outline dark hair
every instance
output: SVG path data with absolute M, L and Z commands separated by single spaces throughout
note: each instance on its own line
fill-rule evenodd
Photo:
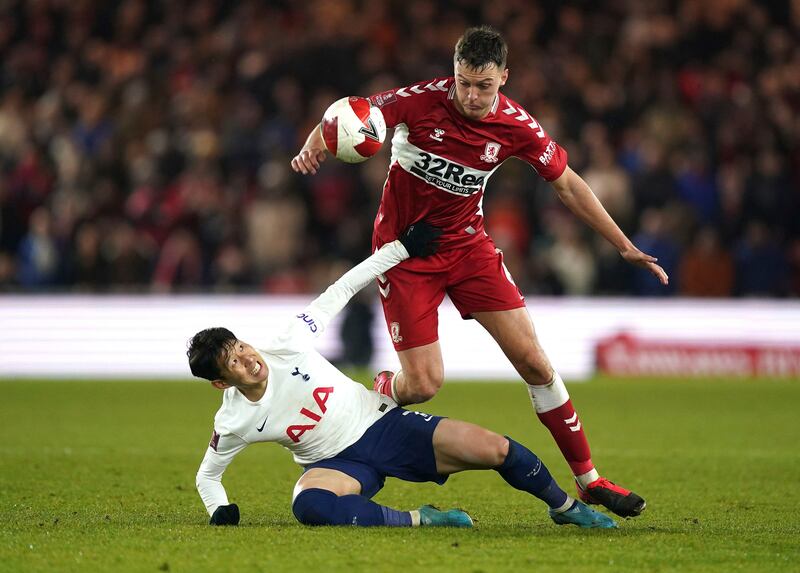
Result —
M 238 338 L 228 329 L 220 327 L 215 327 L 202 330 L 193 336 L 189 343 L 187 355 L 191 372 L 194 376 L 212 381 L 221 379 L 221 373 L 219 363 L 221 358 L 231 347 Z
M 507 44 L 500 33 L 492 27 L 484 25 L 467 29 L 456 44 L 454 60 L 476 70 L 482 70 L 493 63 L 501 70 L 505 68 L 508 52 Z

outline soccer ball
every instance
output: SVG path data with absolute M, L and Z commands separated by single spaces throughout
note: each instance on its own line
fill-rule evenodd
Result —
M 358 163 L 364 161 L 377 153 L 386 136 L 386 124 L 382 113 L 378 107 L 371 105 L 367 98 L 353 96 L 343 98 L 331 104 L 324 114 L 320 127 L 321 133 L 327 149 L 340 160 L 349 163 Z

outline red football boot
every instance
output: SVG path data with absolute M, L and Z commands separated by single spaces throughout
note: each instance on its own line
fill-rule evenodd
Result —
M 639 515 L 646 509 L 646 503 L 643 498 L 631 491 L 617 485 L 605 478 L 602 477 L 590 483 L 584 490 L 576 483 L 580 499 L 586 503 L 599 504 L 621 517 L 634 517 Z
M 392 389 L 392 383 L 395 373 L 387 370 L 379 372 L 375 377 L 373 384 L 373 390 L 386 396 L 394 400 Z

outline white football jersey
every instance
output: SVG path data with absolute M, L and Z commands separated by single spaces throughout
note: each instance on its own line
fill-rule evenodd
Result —
M 313 342 L 325 329 L 331 318 L 340 311 L 353 295 L 380 274 L 409 256 L 399 240 L 386 245 L 369 258 L 352 269 L 295 317 L 259 352 L 268 370 L 266 392 L 259 401 L 252 402 L 234 387 L 224 390 L 222 405 L 215 417 L 212 438 L 197 474 L 198 490 L 210 515 L 220 505 L 228 505 L 228 500 L 220 478 L 236 454 L 249 444 L 259 442 L 277 442 L 291 451 L 297 464 L 305 465 L 334 456 L 357 441 L 373 423 L 397 405 L 392 400 L 348 378 L 314 349 Z

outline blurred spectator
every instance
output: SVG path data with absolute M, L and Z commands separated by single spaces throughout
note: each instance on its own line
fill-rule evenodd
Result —
M 613 245 L 597 234 L 594 238 L 596 257 L 596 278 L 594 292 L 599 295 L 612 296 L 619 296 L 631 294 L 632 289 L 632 276 L 635 269 L 623 259 Z
M 8 253 L 0 251 L 0 292 L 13 292 L 19 288 L 16 282 L 16 278 L 15 259 Z
M 634 200 L 631 190 L 631 183 L 629 175 L 614 161 L 613 151 L 606 144 L 594 149 L 589 166 L 583 171 L 582 176 L 609 213 L 622 229 L 627 229 L 631 228 L 634 205 Z
M 717 176 L 720 193 L 720 219 L 718 224 L 724 241 L 731 243 L 741 234 L 747 214 L 744 207 L 747 167 L 738 162 L 724 164 L 720 169 Z
M 583 237 L 575 219 L 565 214 L 561 214 L 554 222 L 550 228 L 554 238 L 553 244 L 549 248 L 546 255 L 548 263 L 554 275 L 563 287 L 564 294 L 584 296 L 591 292 L 595 278 L 595 262 L 586 240 Z
M 800 296 L 800 239 L 795 239 L 789 249 L 789 262 L 790 266 L 789 287 L 789 291 L 790 295 L 795 297 Z
M 110 230 L 108 238 L 104 240 L 104 255 L 108 262 L 108 275 L 109 283 L 114 290 L 133 291 L 143 290 L 149 284 L 153 266 L 153 256 L 154 246 L 144 233 L 136 230 L 132 225 L 122 222 L 115 222 L 110 225 Z
M 211 281 L 216 291 L 240 291 L 252 285 L 250 279 L 252 272 L 247 254 L 237 245 L 230 242 L 221 247 L 213 263 L 211 271 Z
M 674 174 L 670 171 L 667 159 L 667 152 L 660 143 L 652 140 L 642 141 L 640 169 L 633 175 L 633 187 L 637 210 L 640 214 L 645 209 L 652 207 L 660 208 L 665 206 L 676 198 L 676 186 Z
M 691 208 L 696 220 L 702 224 L 708 224 L 716 221 L 718 213 L 718 201 L 716 185 L 714 179 L 713 174 L 709 172 L 707 163 L 702 150 L 696 149 L 677 153 L 674 160 L 677 165 L 672 169 L 676 175 L 675 182 L 679 197 Z
M 735 249 L 736 275 L 736 293 L 741 296 L 780 296 L 786 293 L 787 268 L 787 262 L 784 254 L 773 239 L 773 235 L 765 224 L 759 221 L 752 221 L 747 226 L 745 234 Z
M 285 177 L 288 173 L 288 167 L 272 163 L 262 169 L 262 177 L 265 189 L 261 195 L 250 203 L 245 210 L 244 217 L 247 233 L 248 253 L 259 273 L 265 277 L 293 266 L 303 253 L 303 241 L 306 224 L 307 212 L 300 197 L 292 193 L 286 182 Z
M 717 232 L 713 227 L 708 226 L 699 228 L 691 245 L 683 254 L 680 261 L 679 274 L 680 286 L 679 291 L 683 296 L 702 297 L 728 297 L 733 293 L 734 281 L 734 270 L 733 259 L 730 253 L 721 246 Z
M 202 284 L 203 272 L 201 251 L 196 237 L 187 230 L 181 228 L 173 232 L 167 239 L 161 249 L 160 255 L 155 268 L 152 285 L 154 290 L 158 292 L 169 292 L 179 290 L 193 289 Z
M 101 251 L 101 242 L 100 233 L 97 225 L 91 222 L 87 222 L 78 227 L 73 245 L 73 250 L 67 257 L 66 279 L 72 286 L 73 290 L 91 292 L 96 292 L 104 289 L 107 284 L 107 263 Z
M 762 221 L 776 231 L 786 230 L 792 219 L 800 218 L 800 213 L 792 212 L 791 195 L 792 186 L 786 173 L 782 157 L 773 149 L 764 149 L 757 155 L 754 172 L 747 183 L 747 193 L 744 202 L 744 208 L 750 217 L 755 218 Z
M 58 248 L 52 234 L 51 217 L 46 208 L 38 207 L 30 216 L 28 233 L 22 238 L 19 246 L 17 259 L 18 263 L 17 278 L 21 286 L 34 290 L 44 289 L 55 285 L 58 279 L 59 263 Z
M 670 234 L 667 225 L 664 210 L 651 208 L 644 211 L 640 220 L 640 231 L 631 239 L 640 249 L 658 259 L 658 263 L 665 271 L 670 278 L 669 286 L 664 287 L 649 279 L 651 275 L 646 269 L 638 268 L 633 269 L 633 293 L 639 296 L 668 296 L 676 293 L 676 285 L 679 281 L 678 272 L 678 263 L 679 251 L 678 246 Z
M 76 144 L 79 152 L 91 156 L 98 154 L 104 146 L 108 144 L 112 134 L 112 125 L 105 116 L 106 96 L 92 90 L 86 89 L 79 99 L 79 117 L 73 130 L 73 140 Z

